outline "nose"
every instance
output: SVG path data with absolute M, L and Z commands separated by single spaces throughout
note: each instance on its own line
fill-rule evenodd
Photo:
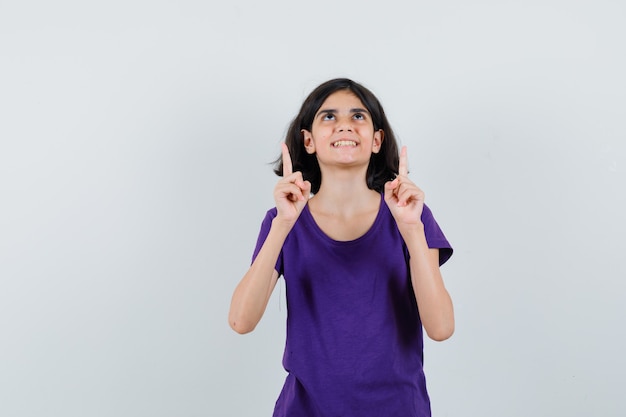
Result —
M 352 118 L 343 118 L 339 119 L 335 129 L 339 132 L 343 132 L 345 131 L 352 132 L 353 130 L 351 122 Z

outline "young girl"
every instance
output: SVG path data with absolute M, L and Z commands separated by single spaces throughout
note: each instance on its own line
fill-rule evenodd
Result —
M 280 275 L 285 279 L 287 303 L 287 337 L 283 362 L 288 375 L 275 407 L 274 416 L 303 417 L 347 416 L 362 417 L 430 417 L 430 405 L 423 372 L 423 348 L 422 325 L 430 338 L 440 341 L 449 338 L 454 330 L 453 306 L 438 268 L 452 255 L 452 249 L 424 202 L 424 194 L 408 177 L 406 147 L 398 154 L 396 140 L 379 101 L 368 89 L 348 79 L 334 79 L 320 85 L 307 98 L 291 124 L 275 171 L 283 176 L 274 189 L 276 207 L 268 211 L 262 225 L 251 266 L 234 291 L 229 316 L 230 326 L 239 333 L 251 332 L 260 320 Z

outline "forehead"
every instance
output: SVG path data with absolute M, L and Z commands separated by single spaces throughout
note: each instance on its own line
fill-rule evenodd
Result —
M 329 95 L 323 103 L 319 110 L 323 110 L 329 108 L 336 109 L 338 110 L 344 108 L 365 108 L 364 104 L 361 101 L 354 93 L 348 90 L 339 90 Z

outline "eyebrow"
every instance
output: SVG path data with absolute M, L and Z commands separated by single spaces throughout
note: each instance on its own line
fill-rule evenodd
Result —
M 339 112 L 338 111 L 337 109 L 324 109 L 317 112 L 316 117 L 322 114 L 335 113 Z M 348 111 L 351 113 L 364 113 L 369 114 L 369 113 L 366 109 L 362 108 L 353 108 Z

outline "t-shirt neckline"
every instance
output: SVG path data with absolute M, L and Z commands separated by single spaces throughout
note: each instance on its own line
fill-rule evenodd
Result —
M 306 220 L 310 223 L 311 227 L 321 238 L 334 245 L 350 245 L 355 244 L 367 239 L 371 235 L 374 233 L 381 221 L 384 207 L 384 197 L 381 192 L 381 197 L 378 212 L 374 221 L 368 230 L 362 235 L 352 240 L 343 241 L 341 240 L 336 240 L 327 235 L 318 225 L 310 211 L 308 203 L 305 206 L 303 213 L 306 217 Z

